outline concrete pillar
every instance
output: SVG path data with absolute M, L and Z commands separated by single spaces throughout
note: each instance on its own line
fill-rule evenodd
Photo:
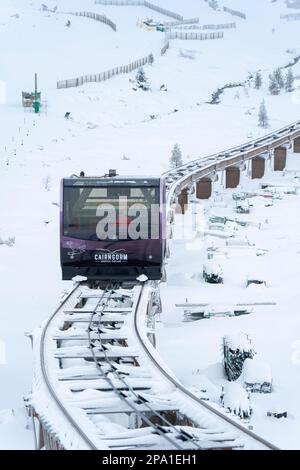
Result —
M 212 176 L 211 177 L 211 181 L 214 182 L 218 182 L 220 178 L 220 177 L 218 172 L 214 172 Z
M 38 434 L 39 432 L 38 439 L 38 450 L 41 450 L 45 445 L 44 433 L 42 425 L 41 425 L 39 421 L 39 429 Z
M 185 214 L 186 211 L 188 206 L 188 189 L 186 188 L 184 188 L 178 197 L 178 200 L 175 211 L 178 214 Z
M 252 159 L 252 168 L 251 175 L 252 179 L 259 179 L 263 178 L 265 171 L 265 159 L 262 157 L 257 156 Z
M 298 137 L 294 139 L 294 152 L 296 153 L 300 153 L 300 137 Z
M 226 189 L 231 188 L 235 188 L 239 185 L 240 181 L 240 169 L 237 167 L 229 167 L 225 169 L 226 175 Z
M 274 149 L 274 171 L 282 171 L 284 170 L 286 166 L 287 154 L 287 148 L 283 146 L 282 146 Z
M 212 182 L 210 178 L 201 178 L 196 184 L 196 198 L 199 199 L 208 199 L 211 197 L 212 193 Z

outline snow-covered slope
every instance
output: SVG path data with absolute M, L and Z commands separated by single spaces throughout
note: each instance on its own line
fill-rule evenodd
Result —
M 274 97 L 268 95 L 267 76 L 274 68 L 287 63 L 300 53 L 298 42 L 299 33 L 298 22 L 280 21 L 280 14 L 289 12 L 283 0 L 272 3 L 268 0 L 225 0 L 218 3 L 246 12 L 247 21 L 210 8 L 205 1 L 155 0 L 157 4 L 176 11 L 186 17 L 200 16 L 200 25 L 236 21 L 237 29 L 225 30 L 224 39 L 212 41 L 173 41 L 165 56 L 160 57 L 159 52 L 164 42 L 164 34 L 139 28 L 137 21 L 149 16 L 158 21 L 171 20 L 145 8 L 95 5 L 93 0 L 49 0 L 45 2 L 50 9 L 58 5 L 58 14 L 41 11 L 41 2 L 36 0 L 2 0 L 0 6 L 0 88 L 1 92 L 0 117 L 1 138 L 0 143 L 0 239 L 16 238 L 13 246 L 0 245 L 0 295 L 2 299 L 0 317 L 0 337 L 6 346 L 6 363 L 0 366 L 0 409 L 22 407 L 22 398 L 30 387 L 31 354 L 29 341 L 24 337 L 24 331 L 30 330 L 55 308 L 63 290 L 70 286 L 60 281 L 58 241 L 59 183 L 63 176 L 85 170 L 87 174 L 102 174 L 111 166 L 123 174 L 136 173 L 159 174 L 168 168 L 170 152 L 176 140 L 182 149 L 185 160 L 223 149 L 265 132 L 257 126 L 257 113 L 260 102 L 265 97 L 271 127 L 275 128 L 299 118 L 299 102 L 296 95 L 284 93 Z M 151 52 L 156 56 L 154 64 L 145 68 L 152 89 L 150 93 L 135 92 L 129 79 L 134 79 L 135 73 L 119 76 L 109 81 L 66 90 L 56 90 L 56 81 L 84 74 L 95 73 L 138 59 Z M 206 104 L 214 90 L 228 82 L 245 81 L 249 72 L 263 70 L 264 84 L 261 90 L 243 89 L 226 92 L 219 106 Z M 43 104 L 41 115 L 37 116 L 21 108 L 21 91 L 33 91 L 35 71 L 38 75 Z M 104 14 L 118 25 L 116 33 L 102 23 L 64 13 L 85 10 Z M 12 446 L 30 445 L 17 440 L 12 436 Z M 67 111 L 71 112 L 71 121 L 63 118 Z M 159 91 L 162 84 L 167 86 L 168 92 Z M 293 70 L 299 74 L 300 68 L 298 64 Z M 64 26 L 70 18 L 71 28 Z M 0 440 L 0 447 L 8 443 Z

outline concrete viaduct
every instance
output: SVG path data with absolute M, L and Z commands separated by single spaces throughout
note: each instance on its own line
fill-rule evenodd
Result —
M 248 167 L 249 176 L 253 179 L 262 179 L 265 173 L 267 159 L 271 159 L 271 163 L 273 171 L 283 171 L 286 166 L 288 148 L 293 148 L 294 153 L 300 154 L 300 120 L 299 122 L 259 139 L 229 150 L 223 153 L 197 160 L 182 166 L 166 174 L 167 187 L 169 190 L 169 195 L 172 199 L 172 203 L 176 203 L 176 212 L 184 214 L 188 206 L 189 192 L 192 187 L 195 187 L 196 195 L 197 199 L 207 199 L 211 197 L 213 189 L 213 183 L 221 172 L 225 188 L 235 188 L 239 186 L 241 173 Z

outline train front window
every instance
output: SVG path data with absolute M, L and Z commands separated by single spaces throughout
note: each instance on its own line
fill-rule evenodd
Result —
M 146 187 L 110 186 L 108 187 L 64 187 L 64 235 L 70 237 L 85 240 L 116 240 L 159 239 L 159 187 Z

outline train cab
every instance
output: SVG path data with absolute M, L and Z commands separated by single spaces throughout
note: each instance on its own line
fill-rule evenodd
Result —
M 74 177 L 62 179 L 60 250 L 61 249 L 62 280 L 69 280 L 76 276 L 83 276 L 90 280 L 135 281 L 139 276 L 144 275 L 150 280 L 160 280 L 162 276 L 165 251 L 165 183 L 163 179 L 150 177 L 120 177 L 114 176 L 98 177 Z

